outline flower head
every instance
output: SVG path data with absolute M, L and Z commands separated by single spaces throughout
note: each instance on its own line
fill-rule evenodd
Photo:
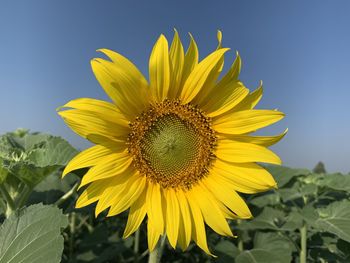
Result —
M 108 208 L 108 216 L 113 216 L 129 209 L 129 214 L 124 236 L 127 237 L 138 229 L 143 220 L 147 217 L 149 250 L 153 250 L 161 235 L 166 234 L 172 247 L 180 246 L 184 251 L 192 240 L 209 255 L 205 230 L 205 223 L 220 235 L 233 236 L 226 219 L 251 218 L 251 212 L 244 201 L 237 192 L 252 194 L 273 188 L 277 185 L 272 176 L 256 162 L 280 164 L 280 158 L 266 148 L 279 141 L 286 132 L 276 136 L 255 136 L 250 133 L 281 120 L 285 114 L 276 110 L 258 110 L 254 108 L 262 96 L 262 85 L 251 93 L 238 78 L 241 66 L 239 54 L 226 74 L 219 79 L 224 64 L 224 54 L 230 49 L 221 47 L 221 31 L 218 32 L 219 45 L 215 51 L 199 62 L 196 42 L 191 35 L 191 41 L 186 54 L 176 30 L 170 49 L 166 38 L 162 34 L 154 45 L 149 61 L 149 82 L 128 59 L 117 53 L 106 49 L 98 50 L 109 59 L 96 58 L 91 61 L 93 71 L 98 81 L 112 100 L 112 103 L 88 98 L 83 98 L 70 101 L 62 107 L 71 108 L 59 112 L 67 124 L 77 133 L 97 145 L 83 151 L 70 161 L 63 174 L 85 167 L 90 168 L 83 177 L 80 186 L 87 186 L 77 201 L 76 206 L 81 207 L 97 202 L 95 211 L 97 215 Z

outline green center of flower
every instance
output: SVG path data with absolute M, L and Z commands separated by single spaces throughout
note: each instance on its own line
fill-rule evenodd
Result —
M 197 182 L 206 176 L 212 161 L 215 157 L 214 153 L 216 142 L 215 132 L 211 129 L 210 118 L 206 117 L 202 111 L 195 107 L 189 104 L 183 105 L 177 100 L 174 101 L 166 100 L 163 102 L 151 105 L 148 110 L 142 113 L 134 122 L 130 123 L 131 131 L 127 141 L 129 153 L 133 156 L 133 165 L 139 172 L 153 182 L 158 183 L 164 188 L 170 187 L 175 188 L 189 189 Z
M 200 138 L 192 124 L 180 119 L 179 117 L 174 114 L 170 114 L 161 117 L 153 124 L 152 128 L 146 132 L 141 142 L 141 150 L 144 154 L 144 158 L 149 164 L 151 168 L 167 177 L 175 176 L 180 172 L 188 168 L 192 165 L 194 165 L 199 154 Z

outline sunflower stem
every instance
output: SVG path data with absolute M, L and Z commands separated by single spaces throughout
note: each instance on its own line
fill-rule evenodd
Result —
M 301 245 L 300 256 L 300 263 L 306 263 L 307 261 L 307 225 L 305 221 L 300 229 L 301 238 L 301 242 L 300 247 Z
M 166 237 L 165 233 L 163 236 L 161 236 L 160 240 L 157 245 L 154 249 L 154 250 L 150 252 L 149 256 L 148 263 L 159 263 L 164 249 Z

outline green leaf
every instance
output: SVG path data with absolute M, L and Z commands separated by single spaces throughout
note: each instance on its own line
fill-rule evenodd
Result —
M 280 203 L 280 196 L 276 192 L 270 191 L 267 193 L 262 194 L 264 195 L 258 196 L 256 197 L 251 200 L 250 201 L 249 203 L 259 207 L 264 207 L 268 205 L 272 206 Z
M 61 178 L 62 174 L 60 170 L 56 171 L 57 172 L 52 173 L 48 176 L 33 189 L 37 192 L 46 192 L 52 190 L 56 190 L 60 191 L 64 193 L 70 190 L 75 182 L 79 179 L 75 174 L 71 173 L 70 176 L 65 176 L 67 177 Z
M 276 166 L 270 165 L 266 167 L 266 168 L 273 176 L 275 179 L 279 188 L 280 188 L 284 186 L 294 177 L 295 177 L 303 175 L 307 175 L 311 172 L 305 169 L 294 169 L 282 166 Z
M 66 164 L 72 158 L 78 153 L 70 144 L 61 138 L 45 134 L 39 133 L 17 132 L 9 133 L 0 136 L 0 157 L 3 161 L 2 167 L 6 168 L 12 177 L 17 177 L 18 179 L 31 187 L 33 187 L 43 180 L 47 176 Z
M 317 194 L 317 185 L 310 183 L 311 184 L 302 185 L 300 191 L 302 196 L 316 196 Z
M 55 165 L 63 166 L 67 164 L 69 160 L 73 158 L 78 152 L 66 141 L 59 137 L 48 136 L 45 140 L 40 142 L 40 146 L 32 150 L 28 155 L 28 162 L 38 167 L 57 166 Z
M 288 230 L 290 231 L 299 228 L 302 222 L 301 216 L 296 212 L 291 212 L 287 217 L 284 212 L 270 207 L 265 207 L 262 213 L 257 216 L 248 222 L 248 220 L 244 221 L 239 225 L 237 227 L 243 230 L 258 230 L 256 229 L 265 230 L 284 230 L 284 231 Z
M 313 226 L 318 218 L 319 217 L 316 209 L 310 204 L 308 204 L 301 210 L 301 214 L 302 218 L 306 221 L 308 225 Z
M 296 187 L 280 189 L 278 192 L 281 197 L 284 203 L 285 202 L 286 202 L 294 200 L 302 197 L 302 195 L 296 188 L 298 187 L 294 186 Z
M 317 211 L 319 218 L 317 218 L 312 226 L 322 231 L 328 232 L 334 234 L 345 241 L 350 242 L 350 200 L 344 200 L 342 201 L 334 202 L 324 208 L 317 209 Z
M 323 178 L 323 180 L 318 183 L 320 185 L 319 186 L 323 187 L 328 188 L 339 191 L 343 191 L 350 192 L 350 177 L 349 175 L 335 174 L 326 174 Z
M 253 250 L 248 250 L 243 252 L 239 255 L 236 258 L 236 263 L 272 263 L 270 262 L 279 263 L 283 261 L 279 261 L 280 257 L 274 253 L 263 249 L 251 249 Z
M 262 229 L 277 230 L 278 228 L 279 227 L 275 224 L 282 224 L 284 223 L 280 221 L 283 220 L 285 216 L 283 212 L 279 210 L 268 207 L 265 207 L 263 211 L 259 215 L 255 217 L 251 220 L 247 220 L 243 221 L 239 226 L 238 224 L 238 228 L 248 230 Z
M 233 262 L 235 258 L 240 252 L 236 246 L 231 242 L 227 240 L 221 240 L 215 247 L 214 254 L 218 256 L 219 257 L 215 260 L 213 260 L 213 262 L 222 263 L 229 262 Z
M 67 218 L 58 208 L 51 206 L 45 206 L 41 204 L 37 204 L 24 209 L 6 219 L 0 229 L 0 263 L 21 263 L 26 262 L 45 263 L 49 262 L 51 263 L 60 262 L 63 249 L 63 238 L 61 235 L 61 229 L 67 226 L 68 222 Z
M 244 251 L 236 257 L 236 263 L 272 263 L 270 262 L 279 263 L 288 263 L 292 261 L 292 253 L 295 249 L 293 244 L 286 238 L 275 233 L 259 233 L 259 232 L 255 235 L 254 244 L 254 248 L 251 250 Z

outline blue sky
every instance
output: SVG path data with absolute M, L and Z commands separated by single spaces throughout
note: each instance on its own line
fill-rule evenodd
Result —
M 0 5 L 0 121 L 0 134 L 21 127 L 63 136 L 78 148 L 82 149 L 90 145 L 71 131 L 56 114 L 55 109 L 69 100 L 80 97 L 90 97 L 108 100 L 92 74 L 89 60 L 99 55 L 94 51 L 99 48 L 107 48 L 115 50 L 129 58 L 146 74 L 150 51 L 159 34 L 163 33 L 171 40 L 173 33 L 173 28 L 177 28 L 186 47 L 188 43 L 188 32 L 192 32 L 198 43 L 202 58 L 216 47 L 216 29 L 222 29 L 224 46 L 232 48 L 226 59 L 230 65 L 235 50 L 239 51 L 243 60 L 241 79 L 249 88 L 254 89 L 260 80 L 264 80 L 265 94 L 258 108 L 277 108 L 285 112 L 287 116 L 282 122 L 264 130 L 264 134 L 276 134 L 288 127 L 289 131 L 285 139 L 273 148 L 288 166 L 312 168 L 319 160 L 324 161 L 329 171 L 350 172 L 350 146 L 349 142 L 350 126 L 349 84 L 350 54 L 349 14 L 350 2 L 345 0 L 331 1 L 277 1 L 216 1 L 170 1 L 32 1 L 2 1 Z

